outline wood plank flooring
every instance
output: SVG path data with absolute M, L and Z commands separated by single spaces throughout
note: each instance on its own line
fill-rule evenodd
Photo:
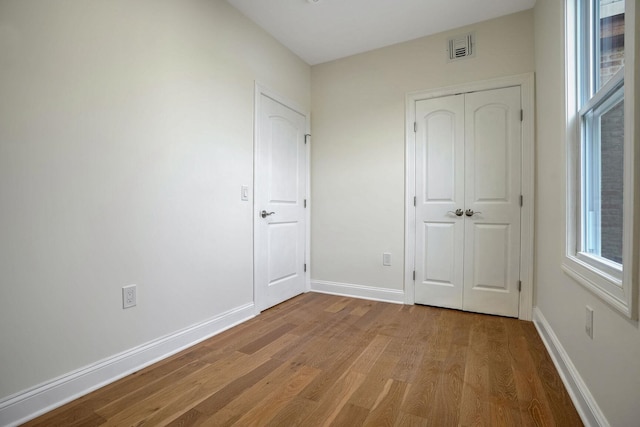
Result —
M 517 320 L 422 306 L 405 306 L 312 293 L 307 293 L 266 311 L 256 318 L 29 422 L 27 426 L 139 426 L 143 425 L 194 426 L 459 426 L 582 426 L 581 421 L 532 323 Z

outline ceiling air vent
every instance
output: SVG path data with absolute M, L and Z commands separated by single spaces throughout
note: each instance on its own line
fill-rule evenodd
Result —
M 454 61 L 463 59 L 475 56 L 475 37 L 474 33 L 469 33 L 467 34 L 461 35 L 450 38 L 447 45 L 449 56 L 449 61 Z

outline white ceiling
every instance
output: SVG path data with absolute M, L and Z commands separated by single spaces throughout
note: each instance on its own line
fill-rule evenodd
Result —
M 317 64 L 470 24 L 532 8 L 537 0 L 316 0 L 226 0 L 311 65 Z

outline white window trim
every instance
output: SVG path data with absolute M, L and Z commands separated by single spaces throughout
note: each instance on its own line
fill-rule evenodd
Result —
M 625 49 L 624 94 L 625 127 L 624 132 L 623 249 L 624 266 L 621 271 L 617 263 L 610 263 L 577 251 L 580 234 L 580 152 L 580 116 L 577 110 L 577 72 L 578 61 L 576 25 L 577 0 L 565 0 L 565 43 L 566 53 L 565 76 L 567 127 L 566 131 L 567 153 L 565 244 L 565 255 L 562 266 L 564 272 L 627 317 L 633 319 L 638 319 L 638 284 L 639 222 L 634 213 L 640 206 L 640 186 L 633 184 L 638 182 L 640 168 L 635 167 L 640 157 L 640 149 L 635 146 L 634 141 L 640 141 L 637 123 L 635 88 L 638 83 L 634 74 L 636 67 L 636 1 L 625 1 Z M 614 81 L 607 83 L 613 85 L 618 83 Z

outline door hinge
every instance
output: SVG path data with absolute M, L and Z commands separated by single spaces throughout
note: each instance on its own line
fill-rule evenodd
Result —
M 308 137 L 309 139 L 311 135 L 309 134 L 305 134 L 304 138 L 304 142 L 306 145 L 308 141 Z
M 519 280 L 518 283 L 518 291 L 521 292 L 522 284 L 521 280 Z
M 415 269 L 413 272 L 413 279 L 415 282 L 416 274 Z
M 521 109 L 520 114 L 521 112 L 520 117 L 521 122 L 523 121 L 524 117 L 523 109 Z
M 304 208 L 308 207 L 307 206 L 307 201 L 308 200 L 304 199 Z
M 304 267 L 304 272 L 308 271 L 307 270 L 307 265 L 305 262 Z
M 520 195 L 520 207 L 524 206 L 523 205 L 523 195 Z
M 417 203 L 416 198 L 416 196 L 414 196 L 413 201 L 414 208 L 416 205 L 416 201 Z
M 414 122 L 414 133 L 417 132 L 417 122 Z

